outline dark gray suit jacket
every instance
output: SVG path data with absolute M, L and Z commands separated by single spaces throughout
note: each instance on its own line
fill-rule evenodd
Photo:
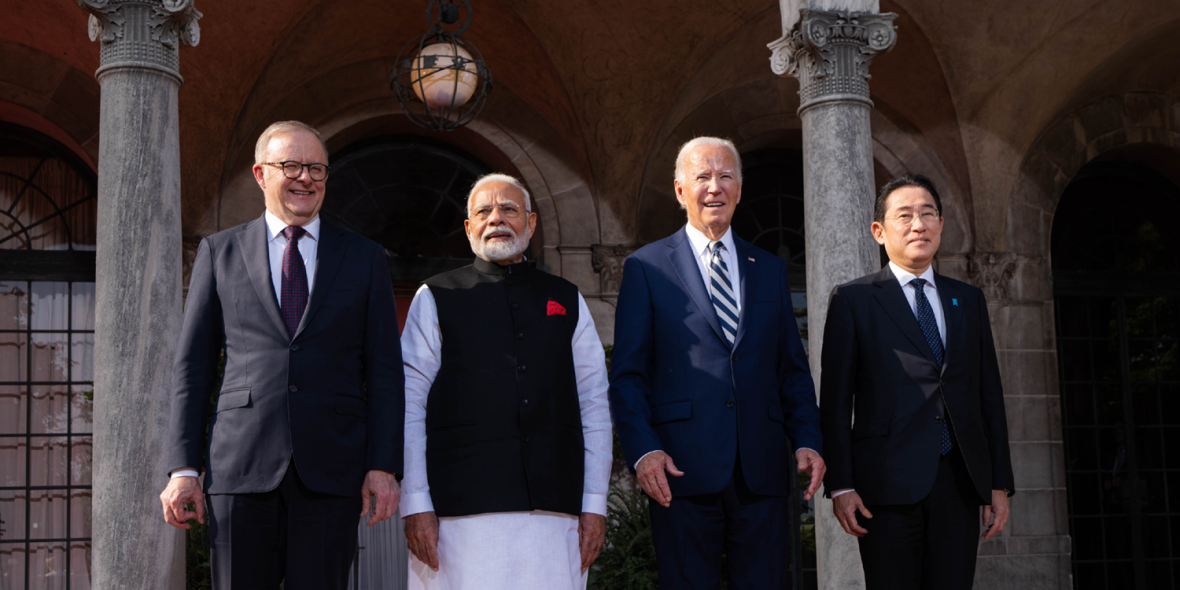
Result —
M 401 475 L 403 466 L 404 378 L 394 297 L 384 250 L 374 242 L 331 224 L 326 218 L 322 221 L 312 293 L 295 338 L 289 337 L 281 317 L 270 274 L 265 218 L 259 219 L 202 239 L 193 267 L 174 369 L 174 401 L 166 451 L 169 469 L 204 465 L 206 492 L 216 494 L 265 492 L 277 488 L 293 458 L 301 480 L 313 491 L 343 496 L 358 496 L 367 470 L 377 469 Z M 224 375 L 215 407 L 209 407 L 221 349 L 225 350 Z

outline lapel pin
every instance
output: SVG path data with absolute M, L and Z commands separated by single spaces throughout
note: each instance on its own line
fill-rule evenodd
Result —
M 957 298 L 952 298 L 952 306 L 956 306 L 958 305 L 957 300 Z
M 748 257 L 748 260 L 751 262 L 755 262 L 755 259 L 752 257 Z

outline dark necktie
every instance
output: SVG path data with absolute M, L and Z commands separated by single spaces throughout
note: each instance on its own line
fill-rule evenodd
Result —
M 298 240 L 307 233 L 302 227 L 294 226 L 288 226 L 283 230 L 283 234 L 288 240 L 283 254 L 281 292 L 281 312 L 290 337 L 294 337 L 305 309 L 308 298 L 308 286 L 307 275 L 303 259 L 298 249 Z
M 933 310 L 924 291 L 924 286 L 928 282 L 924 279 L 916 278 L 908 283 L 913 286 L 915 291 L 916 315 L 924 336 L 934 355 L 937 363 L 941 369 L 944 357 L 944 349 Z M 940 453 L 945 456 L 952 449 L 952 440 L 949 429 L 950 417 L 944 409 L 943 432 Z
M 736 299 L 734 295 L 728 269 L 721 254 L 725 249 L 724 244 L 719 241 L 714 241 L 710 246 L 712 253 L 709 271 L 711 298 L 728 344 L 732 350 L 736 337 L 736 329 L 739 319 Z

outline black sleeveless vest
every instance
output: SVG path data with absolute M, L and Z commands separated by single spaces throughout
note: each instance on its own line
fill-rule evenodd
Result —
M 495 512 L 542 510 L 581 515 L 584 469 L 584 445 L 572 350 L 572 339 L 578 318 L 578 293 L 573 283 L 531 268 L 525 263 L 503 266 L 476 258 L 475 264 L 429 278 L 426 282 L 436 303 L 442 338 L 441 366 L 429 393 L 426 418 L 428 483 L 437 516 L 459 516 Z

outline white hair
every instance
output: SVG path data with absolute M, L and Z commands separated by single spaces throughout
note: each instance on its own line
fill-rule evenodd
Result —
M 470 218 L 472 199 L 483 185 L 493 182 L 501 182 L 512 185 L 523 193 L 524 197 L 524 206 L 526 214 L 531 213 L 530 194 L 521 181 L 512 176 L 500 173 L 491 173 L 478 178 L 468 193 L 467 202 L 467 218 Z
M 736 166 L 735 174 L 739 184 L 742 180 L 742 170 L 741 157 L 734 143 L 728 139 L 706 136 L 701 136 L 690 140 L 681 146 L 676 161 L 674 175 L 675 180 L 684 182 L 685 178 L 683 169 L 686 163 L 687 156 L 692 150 L 704 146 L 723 147 L 731 150 Z
M 299 121 L 289 120 L 273 123 L 264 130 L 257 140 L 254 155 L 256 164 L 261 164 L 265 161 L 269 143 L 274 136 L 281 133 L 307 132 L 314 136 L 319 142 L 326 161 L 328 156 L 328 150 L 320 133 L 313 127 Z

